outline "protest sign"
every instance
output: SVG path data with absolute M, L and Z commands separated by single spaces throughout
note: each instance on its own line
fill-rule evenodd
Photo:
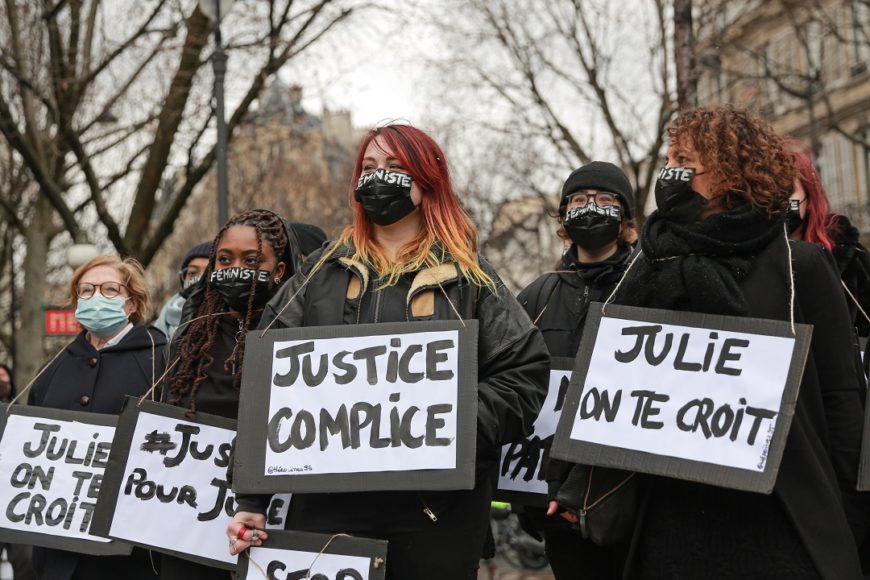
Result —
M 283 329 L 248 334 L 243 372 L 234 489 L 244 493 L 451 489 L 470 489 L 474 484 L 477 394 L 477 320 L 391 323 Z
M 230 464 L 236 421 L 198 412 L 194 422 L 185 416 L 186 409 L 148 401 L 137 406 L 137 399 L 128 396 L 118 422 L 115 441 L 105 474 L 102 493 L 94 518 L 94 529 L 105 535 L 210 566 L 235 569 L 237 556 L 229 556 L 225 531 L 235 509 L 234 497 L 227 476 Z M 274 496 L 267 514 L 267 527 L 282 528 L 289 503 L 288 496 Z
M 265 578 L 272 580 L 379 580 L 385 579 L 387 545 L 386 541 L 340 535 L 333 535 L 287 531 L 271 532 L 261 547 L 250 548 L 246 557 L 240 557 L 236 577 L 240 580 L 261 580 Z
M 114 542 L 100 536 L 93 528 L 93 515 L 101 489 L 115 429 L 116 416 L 16 405 L 10 409 L 4 404 L 0 410 L 0 471 L 7 480 L 0 487 L 0 541 L 49 547 L 94 555 L 130 554 L 131 546 L 122 542 Z
M 793 336 L 789 322 L 608 305 L 606 317 L 596 302 L 590 308 L 580 349 L 550 456 L 585 464 L 615 467 L 762 493 L 772 492 L 794 411 L 813 327 L 799 323 Z
M 547 507 L 547 484 L 545 479 L 544 466 L 549 457 L 550 449 L 558 420 L 562 410 L 568 386 L 574 359 L 563 357 L 552 357 L 548 391 L 546 398 L 534 424 L 532 434 L 515 443 L 503 446 L 502 450 L 498 484 L 495 494 L 495 499 L 508 502 L 541 507 Z

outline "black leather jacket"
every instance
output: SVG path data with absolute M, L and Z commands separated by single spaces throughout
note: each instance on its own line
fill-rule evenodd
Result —
M 395 285 L 385 287 L 366 266 L 350 259 L 354 252 L 350 246 L 337 249 L 313 274 L 312 269 L 320 260 L 323 250 L 313 253 L 299 273 L 285 285 L 267 305 L 260 323 L 261 329 L 271 324 L 271 328 L 409 321 L 474 319 L 479 321 L 478 352 L 478 435 L 477 474 L 488 473 L 497 462 L 501 446 L 529 434 L 545 397 L 549 371 L 549 356 L 540 333 L 488 263 L 479 257 L 482 268 L 496 282 L 497 292 L 475 286 L 462 275 L 458 267 L 449 257 L 438 266 L 425 268 L 404 277 Z M 240 511 L 262 511 L 262 499 L 257 496 L 239 496 Z

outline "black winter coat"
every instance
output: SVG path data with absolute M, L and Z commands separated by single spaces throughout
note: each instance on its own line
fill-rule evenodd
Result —
M 551 356 L 574 358 L 578 352 L 590 303 L 606 301 L 626 269 L 632 253 L 632 247 L 627 244 L 619 246 L 615 254 L 606 260 L 593 264 L 583 264 L 576 261 L 576 248 L 573 244 L 563 257 L 560 270 L 543 274 L 518 295 L 518 301 L 542 333 Z M 554 499 L 573 469 L 582 470 L 587 468 L 568 462 L 549 458 L 548 451 L 544 455 L 548 457 L 543 469 L 548 485 L 548 499 Z M 562 518 L 541 516 L 535 509 L 525 509 L 534 520 L 533 525 L 539 529 L 570 529 L 570 525 Z M 583 491 L 579 489 L 574 492 L 578 494 Z
M 119 414 L 125 395 L 141 396 L 149 390 L 155 379 L 161 376 L 164 364 L 163 353 L 167 338 L 159 331 L 150 327 L 134 326 L 118 344 L 97 350 L 88 342 L 84 331 L 44 370 L 34 383 L 29 395 L 29 404 L 50 408 L 109 414 Z M 66 551 L 35 547 L 33 551 L 34 568 L 42 579 L 69 580 L 75 574 L 93 577 L 116 577 L 135 580 L 156 578 L 147 551 L 136 548 L 131 556 L 89 556 Z
M 852 296 L 847 298 L 847 303 L 855 325 L 861 338 L 870 336 L 870 323 L 864 313 L 870 315 L 870 253 L 859 241 L 859 232 L 846 217 L 841 215 L 837 221 L 837 229 L 838 233 L 833 252 L 842 279 Z M 864 312 L 859 312 L 859 306 Z
M 756 529 L 748 531 L 773 546 L 772 552 L 752 551 L 743 538 L 744 521 L 754 515 L 755 506 L 779 518 L 780 530 L 802 544 L 819 575 L 827 580 L 861 579 L 856 543 L 865 534 L 870 513 L 865 496 L 855 492 L 862 434 L 864 395 L 855 362 L 850 332 L 851 322 L 831 256 L 820 246 L 802 242 L 790 242 L 796 293 L 794 308 L 795 322 L 813 325 L 812 341 L 803 376 L 795 413 L 772 497 L 656 477 L 647 478 L 652 483 L 645 511 L 641 515 L 633 550 L 633 557 L 643 542 L 657 539 L 659 546 L 651 557 L 661 560 L 665 551 L 683 575 L 704 567 L 703 553 L 708 529 L 727 539 L 727 546 L 714 546 L 720 553 L 723 548 L 734 552 L 727 562 L 737 571 L 733 574 L 709 569 L 704 571 L 723 577 L 742 577 L 762 561 L 769 567 L 770 560 L 784 555 L 776 552 L 777 537 L 764 537 L 765 531 Z M 756 256 L 751 272 L 739 285 L 750 308 L 746 316 L 789 321 L 789 257 L 784 240 L 778 237 Z M 687 507 L 689 495 L 705 515 L 700 521 Z M 705 530 L 699 538 L 687 538 L 696 528 Z M 631 570 L 643 576 L 650 568 Z M 770 518 L 759 520 L 765 526 Z M 686 560 L 695 563 L 687 569 Z
M 277 317 L 272 328 L 406 321 L 457 320 L 457 312 L 463 319 L 479 319 L 478 356 L 478 437 L 477 461 L 478 487 L 493 483 L 480 475 L 493 473 L 501 446 L 529 433 L 546 394 L 549 369 L 549 355 L 539 332 L 487 262 L 480 258 L 482 268 L 497 283 L 498 295 L 485 288 L 478 288 L 463 277 L 455 263 L 449 261 L 402 278 L 398 284 L 382 288 L 383 282 L 372 278 L 367 268 L 350 260 L 352 248 L 341 248 L 330 256 L 318 271 L 305 283 L 313 265 L 318 262 L 323 250 L 312 255 L 300 273 L 284 286 L 266 307 L 259 327 L 264 327 Z M 467 496 L 468 491 L 447 492 L 398 492 L 295 495 L 290 512 L 310 512 L 321 530 L 363 531 L 368 530 L 411 531 L 429 522 L 422 514 L 421 501 L 447 525 L 440 512 L 454 506 L 456 498 Z M 264 511 L 264 499 L 238 497 L 241 511 Z M 294 294 L 296 299 L 284 308 Z

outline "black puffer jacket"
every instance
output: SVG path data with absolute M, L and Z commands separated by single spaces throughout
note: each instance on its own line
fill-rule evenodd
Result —
M 259 327 L 264 327 L 275 319 L 272 328 L 387 322 L 439 320 L 479 319 L 478 356 L 478 474 L 490 472 L 497 462 L 500 447 L 529 433 L 546 394 L 550 359 L 539 332 L 487 262 L 480 258 L 482 268 L 497 283 L 497 295 L 464 279 L 454 261 L 446 261 L 436 267 L 426 268 L 404 277 L 395 285 L 384 287 L 382 281 L 374 279 L 366 267 L 349 259 L 354 249 L 345 246 L 334 252 L 306 283 L 312 268 L 320 259 L 323 249 L 312 255 L 300 273 L 284 286 L 266 307 Z M 322 498 L 325 505 L 348 504 L 355 515 L 324 515 L 320 518 L 324 529 L 359 530 L 366 525 L 367 512 L 382 514 L 397 511 L 398 492 L 380 494 L 335 494 Z M 430 506 L 436 513 L 450 502 L 450 496 L 459 492 L 433 493 Z M 241 511 L 262 511 L 262 499 L 239 497 Z M 293 510 L 302 509 L 301 502 L 319 502 L 318 493 L 294 497 Z M 391 514 L 395 530 L 409 523 L 402 520 L 402 514 Z M 413 518 L 420 517 L 416 508 Z
M 631 251 L 631 245 L 621 245 L 615 254 L 606 260 L 593 264 L 584 264 L 577 261 L 575 248 L 573 244 L 563 258 L 560 270 L 543 274 L 520 293 L 517 298 L 523 308 L 542 333 L 551 356 L 573 358 L 578 351 L 589 304 L 594 301 L 602 302 L 606 300 L 627 267 Z

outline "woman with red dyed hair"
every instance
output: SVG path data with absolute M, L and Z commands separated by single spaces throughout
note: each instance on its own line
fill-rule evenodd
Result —
M 807 241 L 820 244 L 833 253 L 848 296 L 847 302 L 852 318 L 860 336 L 867 337 L 870 333 L 870 320 L 866 317 L 870 312 L 870 253 L 859 241 L 859 233 L 846 216 L 830 212 L 829 202 L 818 173 L 809 157 L 801 152 L 793 150 L 792 154 L 798 174 L 795 184 L 795 190 L 790 199 L 788 218 L 791 239 Z
M 409 125 L 390 125 L 373 130 L 363 139 L 355 166 L 351 201 L 355 218 L 334 243 L 310 256 L 306 266 L 267 304 L 260 327 L 288 327 L 441 320 L 479 320 L 476 485 L 472 490 L 438 491 L 392 491 L 294 495 L 287 519 L 288 529 L 335 534 L 341 532 L 388 540 L 387 579 L 474 580 L 489 527 L 489 510 L 501 446 L 529 433 L 545 396 L 549 371 L 549 356 L 541 335 L 490 265 L 477 254 L 477 233 L 454 194 L 444 153 L 429 135 Z M 234 555 L 249 547 L 254 534 L 247 529 L 263 529 L 268 496 L 238 496 L 239 509 L 226 530 Z

